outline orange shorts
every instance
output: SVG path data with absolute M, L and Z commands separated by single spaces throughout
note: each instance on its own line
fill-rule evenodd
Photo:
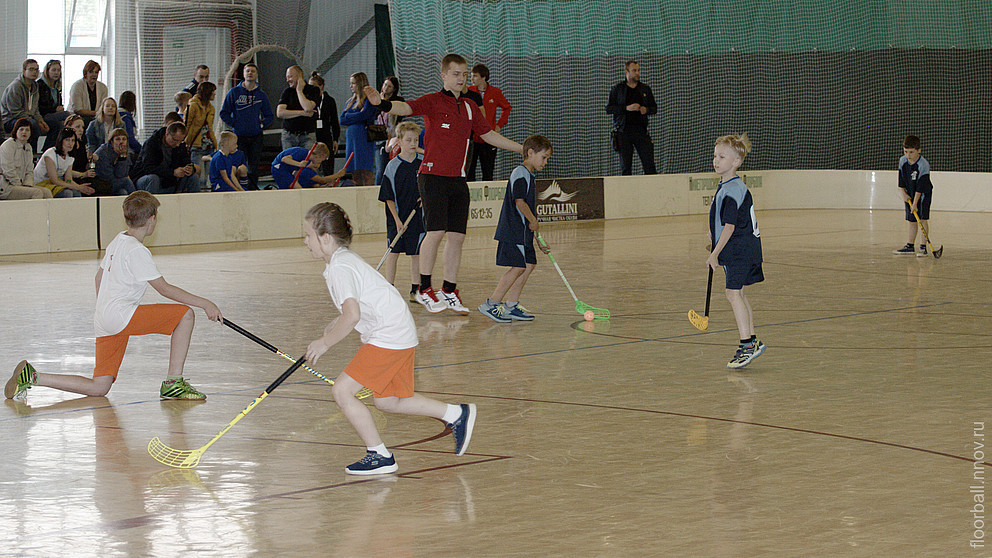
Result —
M 415 347 L 397 350 L 381 348 L 370 344 L 363 344 L 352 360 L 345 368 L 343 372 L 363 386 L 372 390 L 375 398 L 388 397 L 396 397 L 405 398 L 414 396 L 414 363 Z
M 115 380 L 122 362 L 127 345 L 130 336 L 152 334 L 171 335 L 190 307 L 180 304 L 150 304 L 138 306 L 126 327 L 118 334 L 96 338 L 96 353 L 94 377 L 112 375 Z

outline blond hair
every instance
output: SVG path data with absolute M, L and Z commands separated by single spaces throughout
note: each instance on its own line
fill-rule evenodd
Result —
M 112 97 L 107 96 L 104 100 L 100 107 L 100 109 L 95 116 L 95 120 L 103 124 L 107 124 L 103 108 L 107 102 L 113 102 L 115 107 L 115 111 L 113 119 L 111 123 L 114 127 L 123 127 L 123 122 L 119 110 L 119 106 L 116 100 Z
M 234 132 L 227 130 L 220 132 L 220 141 L 223 142 L 228 141 L 232 141 L 232 140 L 236 142 L 238 138 Z
M 717 138 L 714 146 L 726 145 L 733 149 L 737 154 L 742 162 L 752 149 L 752 143 L 748 136 L 746 131 L 738 135 L 727 135 Z
M 330 151 L 328 147 L 325 143 L 321 142 L 317 142 L 313 148 L 312 155 L 320 156 L 326 158 L 330 156 Z
M 128 195 L 122 203 L 124 217 L 127 226 L 132 228 L 144 226 L 151 217 L 157 215 L 157 209 L 161 203 L 150 193 L 143 190 L 138 190 Z
M 403 121 L 396 125 L 395 130 L 395 135 L 398 139 L 405 133 L 411 132 L 416 134 L 419 136 L 421 128 L 417 123 L 410 121 Z

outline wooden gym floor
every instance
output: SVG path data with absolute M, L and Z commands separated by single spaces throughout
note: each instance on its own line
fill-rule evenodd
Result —
M 726 369 L 738 336 L 717 271 L 709 332 L 696 332 L 685 318 L 689 308 L 702 312 L 705 287 L 705 216 L 544 225 L 543 232 L 581 300 L 613 311 L 610 322 L 584 323 L 551 264 L 543 255 L 522 300 L 538 317 L 534 323 L 497 324 L 482 316 L 431 315 L 411 305 L 419 330 L 417 390 L 447 402 L 476 402 L 480 415 L 468 454 L 459 458 L 438 420 L 373 413 L 401 471 L 383 478 L 351 478 L 342 469 L 365 451 L 331 399 L 329 386 L 301 369 L 208 450 L 195 470 L 165 469 L 144 450 L 153 435 L 182 450 L 203 446 L 288 366 L 287 362 L 199 313 L 185 376 L 210 397 L 206 403 L 161 402 L 156 394 L 166 368 L 168 340 L 161 336 L 132 339 L 119 379 L 107 398 L 83 398 L 40 387 L 0 408 L 0 554 L 20 556 L 551 556 L 990 556 L 992 550 L 972 548 L 977 517 L 974 501 L 992 461 L 980 449 L 990 419 L 992 343 L 989 214 L 934 213 L 933 239 L 946 246 L 942 260 L 890 255 L 906 236 L 901 211 L 760 211 L 766 282 L 746 289 L 766 353 L 740 372 Z M 324 264 L 311 259 L 300 241 L 153 249 L 166 280 L 217 302 L 226 316 L 289 354 L 300 355 L 335 313 L 320 274 Z M 5 319 L 0 327 L 3 374 L 24 357 L 44 372 L 90 374 L 93 364 L 93 279 L 100 253 L 0 257 L 0 277 Z M 488 295 L 498 278 L 491 229 L 472 229 L 466 242 L 459 287 L 472 309 Z M 316 369 L 333 378 L 349 360 L 360 342 L 355 333 L 322 358 Z M 385 247 L 379 235 L 357 236 L 353 248 L 374 265 Z M 401 257 L 397 284 L 406 293 L 409 265 Z

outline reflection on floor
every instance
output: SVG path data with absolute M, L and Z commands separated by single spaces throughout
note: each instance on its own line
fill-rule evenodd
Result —
M 327 383 L 298 372 L 209 449 L 195 470 L 164 469 L 144 449 L 154 435 L 175 449 L 203 446 L 287 367 L 287 362 L 199 314 L 185 375 L 210 397 L 206 403 L 160 402 L 156 393 L 165 369 L 169 341 L 161 335 L 132 340 L 119 380 L 106 398 L 80 398 L 39 387 L 1 409 L 0 554 L 31 556 L 321 555 L 432 556 L 911 556 L 990 555 L 970 547 L 985 541 L 973 498 L 985 489 L 984 427 L 990 417 L 992 355 L 989 216 L 980 214 L 934 214 L 933 237 L 947 247 L 942 259 L 891 256 L 904 242 L 904 223 L 899 212 L 835 211 L 759 212 L 767 281 L 746 290 L 767 352 L 742 371 L 726 370 L 738 336 L 717 271 L 708 332 L 692 329 L 685 312 L 702 309 L 705 286 L 705 217 L 684 217 L 544 225 L 541 230 L 581 300 L 611 310 L 610 321 L 583 322 L 556 272 L 542 256 L 522 300 L 538 318 L 532 323 L 496 324 L 482 316 L 431 315 L 412 306 L 419 334 L 417 390 L 447 401 L 472 401 L 480 407 L 479 423 L 468 454 L 457 458 L 441 422 L 373 413 L 387 443 L 396 454 L 400 473 L 383 478 L 350 478 L 342 470 L 365 450 L 334 404 Z M 335 315 L 320 272 L 299 241 L 154 249 L 157 264 L 170 282 L 216 301 L 228 317 L 288 353 L 298 355 Z M 99 253 L 0 257 L 5 322 L 0 327 L 0 367 L 27 358 L 43 372 L 88 374 L 93 364 L 93 278 Z M 498 277 L 491 229 L 477 229 L 468 235 L 458 285 L 473 309 L 490 293 Z M 356 334 L 325 355 L 316 369 L 334 378 L 360 343 Z M 379 235 L 357 236 L 353 248 L 374 265 L 384 246 Z M 406 289 L 408 264 L 401 257 L 397 284 Z

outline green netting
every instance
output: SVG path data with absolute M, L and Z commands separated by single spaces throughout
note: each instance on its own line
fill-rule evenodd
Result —
M 744 169 L 786 168 L 893 169 L 901 153 L 901 140 L 909 132 L 923 137 L 925 154 L 935 170 L 987 171 L 992 164 L 989 100 L 992 96 L 992 10 L 985 2 L 747 2 L 713 1 L 613 2 L 585 0 L 523 1 L 390 0 L 398 72 L 407 98 L 439 89 L 438 62 L 446 52 L 459 52 L 472 64 L 483 63 L 490 67 L 492 84 L 501 88 L 514 107 L 504 134 L 519 141 L 531 133 L 544 133 L 555 143 L 556 152 L 546 172 L 557 177 L 618 174 L 618 157 L 609 148 L 610 117 L 604 111 L 609 88 L 623 78 L 623 62 L 631 57 L 640 61 L 643 81 L 652 87 L 660 109 L 650 124 L 659 172 L 698 172 L 710 170 L 713 138 L 726 133 L 748 131 L 756 146 Z M 498 178 L 505 178 L 518 159 L 504 152 L 497 163 Z

